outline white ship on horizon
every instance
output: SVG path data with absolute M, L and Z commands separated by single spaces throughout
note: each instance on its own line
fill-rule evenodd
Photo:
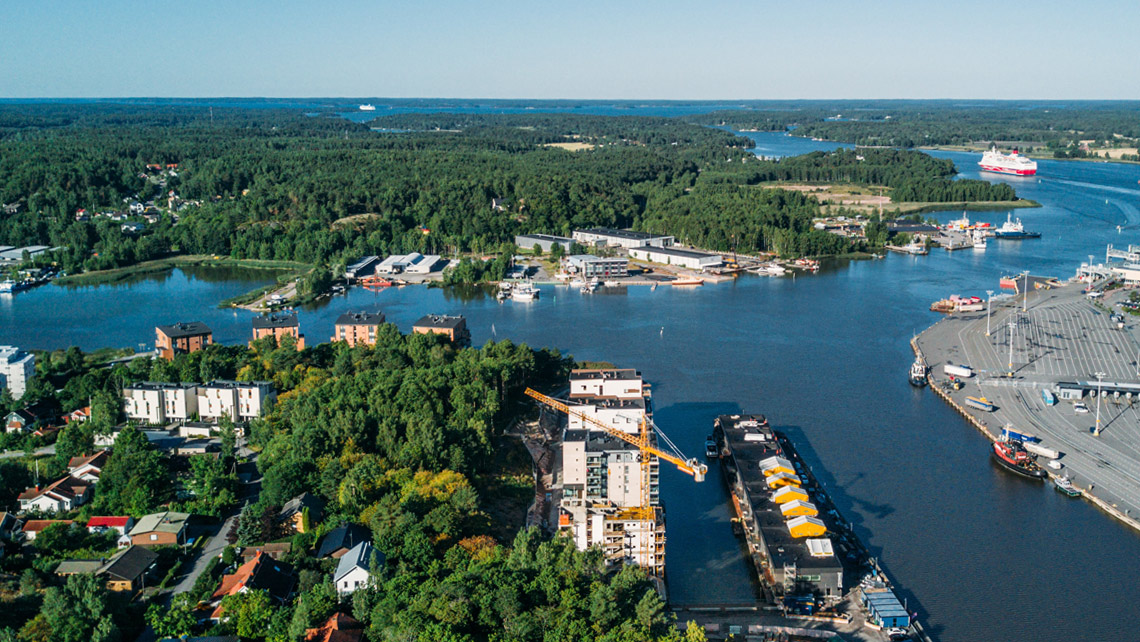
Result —
M 375 111 L 376 107 L 371 104 L 361 104 L 358 108 L 362 111 Z

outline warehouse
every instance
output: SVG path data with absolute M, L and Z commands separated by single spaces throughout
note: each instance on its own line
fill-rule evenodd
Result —
M 536 247 L 540 248 L 544 252 L 550 252 L 554 246 L 561 246 L 563 250 L 568 254 L 574 241 L 571 238 L 542 234 L 515 235 L 515 245 L 521 249 L 527 249 L 532 250 Z
M 577 230 L 573 232 L 573 240 L 587 246 L 601 246 L 620 247 L 629 249 L 649 246 L 658 247 L 671 247 L 674 243 L 674 237 L 627 230 L 623 230 L 608 228 L 592 228 L 584 230 Z
M 630 256 L 636 259 L 697 270 L 701 270 L 720 266 L 723 262 L 722 256 L 715 254 L 711 254 L 668 247 L 641 247 L 628 250 Z
M 567 258 L 566 263 L 569 272 L 585 278 L 606 277 L 623 277 L 628 276 L 628 260 L 620 257 L 607 258 L 590 255 L 575 255 Z

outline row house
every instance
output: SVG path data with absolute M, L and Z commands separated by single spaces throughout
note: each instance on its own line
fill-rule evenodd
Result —
M 276 400 L 276 392 L 272 382 L 263 381 L 241 382 L 220 380 L 201 385 L 198 389 L 197 409 L 202 420 L 216 422 L 223 417 L 228 417 L 235 422 L 242 422 L 263 416 Z
M 124 401 L 124 412 L 128 418 L 148 425 L 164 425 L 172 421 L 186 421 L 198 413 L 199 390 L 197 384 L 187 383 L 142 382 L 126 386 L 123 391 Z

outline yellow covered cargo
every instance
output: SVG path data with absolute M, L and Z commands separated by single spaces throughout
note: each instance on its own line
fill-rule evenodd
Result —
M 816 517 L 810 516 L 800 516 L 786 522 L 791 535 L 796 538 L 811 537 L 817 537 L 826 533 L 827 529 L 823 522 Z
M 793 517 L 804 516 L 818 516 L 818 510 L 813 503 L 797 499 L 780 505 L 780 509 L 785 519 Z
M 795 474 L 796 472 L 792 464 L 785 458 L 777 456 L 772 456 L 759 462 L 759 468 L 763 474 L 767 476 L 782 472 L 789 474 Z
M 786 486 L 781 488 L 772 495 L 772 500 L 778 504 L 783 504 L 794 501 L 801 501 L 805 502 L 809 499 L 809 495 L 802 488 L 795 486 Z
M 784 472 L 779 472 L 766 477 L 765 482 L 769 488 L 779 488 L 792 485 L 796 486 L 800 486 L 802 482 L 797 475 Z

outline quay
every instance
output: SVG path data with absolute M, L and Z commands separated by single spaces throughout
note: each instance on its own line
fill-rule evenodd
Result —
M 763 415 L 721 415 L 714 424 L 716 451 L 735 515 L 733 528 L 741 535 L 750 565 L 754 568 L 759 585 L 759 598 L 754 606 L 673 605 L 680 619 L 701 622 L 711 638 L 719 633 L 762 636 L 771 640 L 778 636 L 823 637 L 824 630 L 843 639 L 878 641 L 900 638 L 900 629 L 908 639 L 929 640 L 929 636 L 896 596 L 890 580 L 844 518 L 786 435 L 771 428 Z
M 1084 498 L 1131 527 L 1140 531 L 1140 454 L 1135 447 L 1140 440 L 1140 324 L 1134 316 L 1123 314 L 1124 322 L 1112 321 L 1112 310 L 1127 291 L 1111 290 L 1100 300 L 1091 299 L 1077 282 L 1063 285 L 1052 282 L 1048 287 L 1030 288 L 1015 298 L 993 303 L 992 312 L 951 313 L 911 340 L 916 356 L 927 364 L 930 388 L 991 441 L 999 438 L 1004 427 L 1035 435 L 1039 445 L 1060 455 L 1050 467 L 1043 456 L 1039 461 L 1050 476 L 1068 478 Z M 949 365 L 967 366 L 975 372 L 958 391 L 952 387 L 943 367 Z M 967 396 L 983 397 L 995 407 L 992 413 L 966 406 Z M 1105 394 L 1097 395 L 1098 383 Z

